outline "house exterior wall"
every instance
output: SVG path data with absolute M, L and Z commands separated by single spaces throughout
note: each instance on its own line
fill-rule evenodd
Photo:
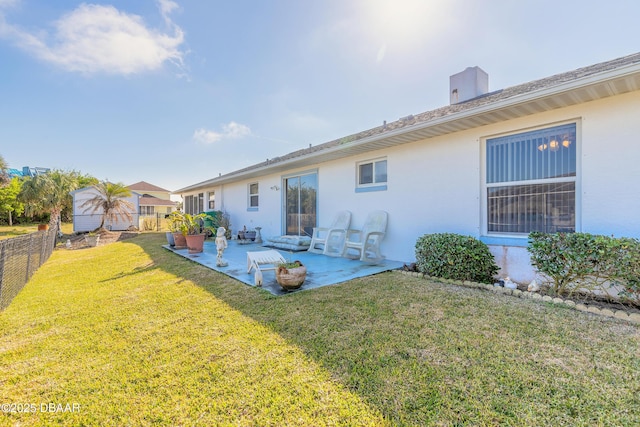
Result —
M 75 233 L 92 231 L 99 227 L 102 219 L 101 211 L 93 214 L 90 213 L 91 210 L 86 207 L 81 207 L 83 203 L 95 196 L 97 193 L 93 188 L 89 187 L 72 192 L 73 200 L 73 229 Z M 112 231 L 121 231 L 126 230 L 132 226 L 138 226 L 139 196 L 136 192 L 125 200 L 127 200 L 133 204 L 132 217 L 132 221 L 123 220 L 119 220 L 112 224 L 105 223 L 105 226 L 110 225 Z
M 382 244 L 382 252 L 387 258 L 407 262 L 415 260 L 415 241 L 425 233 L 450 232 L 474 236 L 486 242 L 502 269 L 500 273 L 524 284 L 536 277 L 526 249 L 527 236 L 487 236 L 485 222 L 483 143 L 489 137 L 572 121 L 577 123 L 576 231 L 640 238 L 640 200 L 636 186 L 640 184 L 640 167 L 636 164 L 640 158 L 640 122 L 636 117 L 640 99 L 640 90 L 627 94 L 490 125 L 316 165 L 311 168 L 289 171 L 293 173 L 315 168 L 318 172 L 318 225 L 328 225 L 337 211 L 347 209 L 353 213 L 351 228 L 361 228 L 369 211 L 381 209 L 390 213 L 387 234 Z M 215 188 L 216 195 L 222 195 L 223 202 L 219 208 L 230 213 L 233 230 L 261 226 L 263 237 L 284 234 L 282 223 L 282 177 L 288 174 L 272 174 Z M 388 179 L 386 191 L 356 192 L 356 162 L 382 158 L 387 158 Z M 257 211 L 247 211 L 247 185 L 251 182 L 259 182 L 260 207 Z M 279 191 L 270 190 L 273 185 L 280 187 Z
M 148 194 L 148 195 L 156 197 L 163 200 L 170 200 L 170 194 L 169 192 L 157 191 L 145 191 L 140 193 Z

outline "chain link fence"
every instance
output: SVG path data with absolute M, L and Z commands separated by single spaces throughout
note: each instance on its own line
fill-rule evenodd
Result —
M 55 230 L 47 230 L 33 233 L 8 239 L 0 240 L 0 311 L 5 309 L 26 284 L 38 268 L 48 260 L 55 246 L 57 234 Z
M 143 231 L 160 231 L 168 229 L 167 213 L 153 213 L 151 214 L 133 214 L 131 219 L 121 219 L 114 222 L 113 224 L 105 223 L 105 228 L 112 231 L 122 231 L 136 229 Z M 102 216 L 97 214 L 77 214 L 73 216 L 74 228 L 74 232 L 84 232 L 96 230 L 100 225 L 102 221 Z
M 161 213 L 157 212 L 152 214 L 139 214 L 139 229 L 143 231 L 159 231 L 168 230 L 168 221 L 167 219 L 168 213 Z

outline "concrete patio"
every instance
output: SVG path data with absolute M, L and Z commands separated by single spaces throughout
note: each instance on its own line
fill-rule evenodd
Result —
M 403 266 L 403 262 L 386 260 L 376 265 L 370 265 L 360 261 L 344 258 L 326 256 L 305 251 L 299 252 L 291 252 L 284 250 L 278 250 L 287 261 L 298 260 L 307 267 L 307 277 L 301 288 L 294 291 L 284 291 L 275 280 L 275 272 L 271 270 L 263 271 L 263 284 L 262 288 L 275 295 L 282 295 L 340 283 L 357 278 L 368 276 L 391 270 L 398 269 Z M 228 246 L 224 253 L 224 259 L 229 265 L 225 267 L 216 267 L 217 250 L 213 240 L 206 240 L 204 246 L 204 253 L 189 254 L 187 249 L 176 250 L 168 245 L 162 246 L 176 254 L 234 278 L 247 285 L 254 286 L 254 272 L 247 273 L 247 251 L 254 251 L 269 250 L 273 248 L 254 243 L 246 244 L 241 244 L 236 240 L 229 241 Z

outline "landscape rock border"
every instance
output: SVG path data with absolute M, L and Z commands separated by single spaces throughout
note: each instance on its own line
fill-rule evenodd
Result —
M 553 297 L 535 292 L 522 291 L 517 289 L 511 289 L 488 284 L 450 279 L 446 279 L 429 276 L 423 273 L 399 270 L 395 270 L 394 272 L 413 277 L 428 279 L 442 283 L 447 283 L 470 288 L 481 289 L 488 291 L 509 295 L 520 298 L 528 299 L 560 305 L 579 311 L 622 320 L 633 323 L 640 324 L 640 313 L 628 313 L 623 310 L 616 310 L 578 303 L 570 299 L 565 299 L 557 297 Z

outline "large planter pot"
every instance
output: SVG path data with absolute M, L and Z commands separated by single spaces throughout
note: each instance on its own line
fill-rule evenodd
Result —
M 306 278 L 307 268 L 298 261 L 295 261 L 301 266 L 292 268 L 287 268 L 284 266 L 279 266 L 276 270 L 276 280 L 281 287 L 286 290 L 292 290 L 299 289 L 302 285 Z
M 183 249 L 187 248 L 187 244 L 185 236 L 180 232 L 174 232 L 173 235 L 175 244 L 174 248 L 177 249 Z
M 85 240 L 86 244 L 90 247 L 96 247 L 98 244 L 100 236 L 98 235 L 88 236 L 90 235 L 85 235 Z
M 47 224 L 39 224 L 37 229 L 39 230 L 37 231 L 47 231 L 49 229 L 49 225 Z
M 175 240 L 172 232 L 166 232 L 166 237 L 169 245 L 173 247 L 174 245 L 175 247 Z
M 189 253 L 199 253 L 203 252 L 203 247 L 206 236 L 203 232 L 202 234 L 188 235 L 186 237 L 186 243 Z

